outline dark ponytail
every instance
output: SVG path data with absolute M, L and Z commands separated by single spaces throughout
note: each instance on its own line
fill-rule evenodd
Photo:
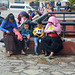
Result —
M 11 20 L 15 21 L 14 15 L 11 13 L 6 17 L 5 21 L 6 19 L 6 24 L 4 25 L 7 25 L 9 21 L 10 18 Z

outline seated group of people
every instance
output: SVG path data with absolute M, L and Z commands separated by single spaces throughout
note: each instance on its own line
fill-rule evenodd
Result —
M 24 46 L 27 50 L 29 49 L 29 45 L 31 36 L 31 33 L 35 34 L 34 35 L 34 41 L 35 45 L 34 50 L 35 53 L 34 54 L 38 55 L 37 46 L 38 48 L 38 42 L 40 43 L 39 46 L 39 48 L 45 52 L 45 56 L 47 56 L 49 52 L 50 53 L 47 59 L 51 59 L 51 58 L 55 52 L 59 52 L 63 47 L 61 37 L 59 35 L 61 32 L 61 28 L 59 23 L 57 19 L 53 16 L 49 18 L 48 23 L 45 28 L 45 30 L 42 26 L 42 24 L 41 20 L 38 20 L 37 25 L 36 29 L 35 27 L 33 31 L 34 32 L 31 32 L 30 27 L 31 27 L 30 24 L 31 20 L 29 19 L 29 15 L 26 13 L 25 13 L 22 15 L 21 16 L 24 21 L 23 21 L 21 25 L 17 26 L 17 24 L 13 14 L 11 12 L 7 17 L 2 23 L 0 29 L 0 30 L 4 32 L 4 41 L 7 53 L 7 57 L 8 56 L 12 55 L 10 54 L 11 50 L 13 53 L 17 53 L 20 52 L 22 54 L 26 54 L 24 50 Z M 35 18 L 35 16 L 32 17 Z M 15 27 L 15 31 L 14 29 Z M 21 36 L 20 34 L 21 32 Z M 25 43 L 25 47 L 24 45 Z
M 38 11 L 33 11 L 29 10 L 28 12 L 29 14 L 29 18 L 31 21 L 36 19 L 37 18 L 42 15 L 42 12 Z M 25 11 L 21 11 L 20 14 L 19 14 L 17 19 L 16 20 L 18 25 L 22 24 L 24 22 L 23 17 L 22 19 L 23 14 L 28 13 Z

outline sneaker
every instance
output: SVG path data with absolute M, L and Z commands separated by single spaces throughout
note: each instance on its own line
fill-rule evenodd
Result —
M 51 60 L 53 58 L 49 57 L 47 58 Z
M 34 53 L 34 55 L 40 55 L 38 53 Z
M 27 47 L 27 50 L 29 50 L 29 47 Z

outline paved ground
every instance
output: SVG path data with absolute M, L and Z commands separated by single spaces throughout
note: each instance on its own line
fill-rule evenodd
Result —
M 4 43 L 0 43 L 0 75 L 75 75 L 75 55 L 56 55 L 52 57 L 54 58 L 50 60 L 42 54 L 43 55 L 35 56 L 32 54 L 28 54 L 27 56 L 21 55 L 13 55 L 10 57 L 6 57 L 6 53 L 5 48 L 1 47 L 5 44 Z M 0 38 L 2 38 L 2 33 L 0 30 Z
M 34 56 L 33 54 L 28 54 L 27 56 L 21 55 L 13 55 L 10 57 L 6 57 L 6 52 L 4 48 L 2 47 L 0 47 L 0 75 L 75 75 L 75 56 L 73 55 L 67 55 L 61 56 L 63 55 L 59 56 L 61 55 L 55 56 L 53 56 L 53 59 L 49 60 L 46 56 L 45 58 L 43 54 L 38 56 Z

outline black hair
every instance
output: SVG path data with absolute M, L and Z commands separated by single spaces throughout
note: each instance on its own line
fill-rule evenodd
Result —
M 22 17 L 30 18 L 28 17 L 30 16 L 26 13 L 24 13 Z
M 11 13 L 6 17 L 5 21 L 6 19 L 6 24 L 4 25 L 7 25 L 9 21 L 10 18 L 11 20 L 15 21 L 14 15 Z
M 39 20 L 38 19 L 37 24 L 42 24 L 42 22 L 43 21 Z
M 32 10 L 29 10 L 28 13 L 32 12 Z
M 28 25 L 28 23 L 24 23 L 24 25 Z

